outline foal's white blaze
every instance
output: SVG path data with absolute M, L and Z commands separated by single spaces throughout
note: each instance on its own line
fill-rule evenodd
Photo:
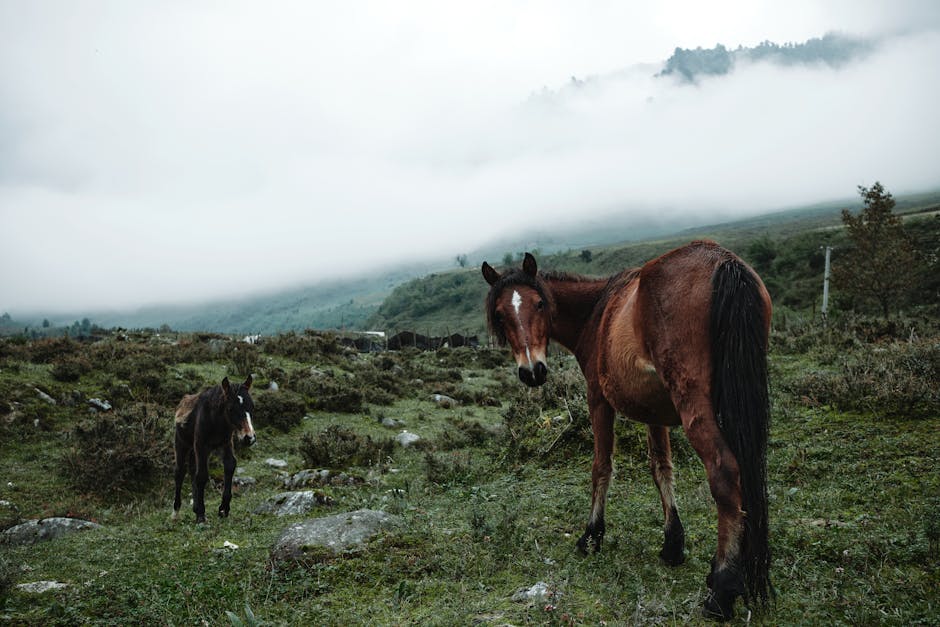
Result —
M 255 433 L 252 425 L 250 412 L 245 412 L 245 417 L 247 426 L 241 433 L 242 437 L 254 437 Z
M 520 337 L 522 337 L 525 344 L 526 357 L 528 362 L 528 367 L 532 370 L 533 364 L 525 330 L 522 324 L 520 313 L 520 309 L 522 302 L 522 297 L 515 289 L 512 296 L 511 303 L 515 311 L 518 326 L 519 326 Z
M 244 400 L 242 396 L 240 395 L 237 396 L 240 404 L 244 404 Z

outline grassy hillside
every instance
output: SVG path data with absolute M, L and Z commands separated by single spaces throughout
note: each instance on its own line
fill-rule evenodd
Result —
M 227 624 L 226 611 L 247 620 L 247 608 L 266 624 L 559 624 L 705 624 L 699 614 L 716 533 L 715 511 L 701 464 L 679 429 L 673 433 L 678 502 L 687 533 L 688 561 L 676 569 L 657 560 L 662 538 L 661 508 L 648 468 L 643 427 L 618 419 L 615 479 L 610 491 L 604 551 L 583 559 L 573 549 L 588 514 L 592 447 L 582 379 L 570 357 L 552 358 L 550 384 L 531 392 L 516 380 L 503 351 L 466 349 L 362 355 L 346 352 L 331 335 L 283 333 L 253 347 L 218 335 L 114 334 L 96 341 L 0 339 L 0 529 L 38 517 L 74 516 L 97 521 L 103 528 L 21 548 L 0 544 L 0 622 L 12 624 Z M 936 592 L 940 545 L 940 419 L 936 383 L 940 366 L 940 332 L 922 321 L 846 320 L 826 328 L 793 318 L 774 333 L 771 357 L 773 413 L 769 455 L 770 515 L 777 603 L 769 616 L 748 616 L 739 603 L 737 624 L 852 624 L 933 625 L 940 619 Z M 248 371 L 255 373 L 257 445 L 238 451 L 240 474 L 256 480 L 236 488 L 231 517 L 197 527 L 187 506 L 180 521 L 170 522 L 173 408 L 183 394 Z M 270 548 L 289 523 L 362 508 L 380 509 L 400 517 L 402 526 L 343 556 L 316 551 L 300 561 L 271 561 Z M 284 473 L 264 462 L 269 457 L 285 459 L 288 473 L 327 466 L 356 479 L 316 488 L 333 503 L 285 518 L 252 513 L 263 502 L 284 490 Z M 515 601 L 512 595 L 542 580 L 558 593 L 549 599 Z M 54 580 L 67 586 L 41 595 L 16 588 L 16 584 Z M 402 427 L 422 438 L 415 446 L 385 445 Z M 107 398 L 114 411 L 91 413 L 89 398 Z M 446 393 L 460 402 L 447 408 L 433 402 L 432 393 Z M 212 514 L 220 498 L 216 487 L 206 497 Z M 405 426 L 383 428 L 381 418 L 395 418 Z M 209 472 L 217 482 L 222 470 L 215 459 Z M 366 436 L 386 451 L 377 459 Z
M 561 270 L 596 276 L 607 276 L 629 267 L 634 267 L 693 239 L 711 238 L 737 253 L 756 268 L 765 282 L 777 307 L 810 315 L 818 309 L 822 294 L 825 246 L 834 246 L 833 263 L 838 263 L 840 251 L 847 249 L 848 243 L 841 226 L 840 212 L 843 205 L 825 204 L 790 212 L 782 212 L 730 223 L 683 231 L 667 238 L 565 251 L 538 257 L 539 267 L 548 270 Z M 456 329 L 484 333 L 482 306 L 487 287 L 477 267 L 417 278 L 398 286 L 367 321 L 366 327 L 380 329 L 412 329 L 439 334 Z M 906 217 L 905 224 L 928 264 L 924 290 L 915 296 L 920 303 L 936 304 L 937 276 L 940 272 L 937 262 L 940 238 L 940 195 L 924 194 L 899 199 L 896 212 Z M 839 299 L 838 286 L 833 286 L 833 304 Z

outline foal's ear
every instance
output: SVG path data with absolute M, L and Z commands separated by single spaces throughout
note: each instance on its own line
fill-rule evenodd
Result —
M 489 285 L 493 285 L 501 278 L 499 273 L 493 268 L 485 261 L 484 261 L 482 265 L 482 272 L 483 276 Z
M 527 252 L 526 251 L 523 263 L 523 269 L 525 273 L 534 278 L 537 274 L 537 264 L 534 256 Z
M 230 383 L 227 376 L 221 382 L 222 393 L 223 392 L 223 397 L 227 397 L 230 391 Z
M 246 379 L 243 385 L 246 390 L 249 390 L 253 381 L 253 379 L 251 374 L 249 374 Z

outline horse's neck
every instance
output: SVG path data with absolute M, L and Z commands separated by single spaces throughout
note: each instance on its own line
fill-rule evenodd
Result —
M 551 337 L 575 354 L 583 333 L 608 283 L 608 278 L 593 280 L 571 280 L 559 279 L 547 281 L 555 302 L 555 314 L 553 318 Z

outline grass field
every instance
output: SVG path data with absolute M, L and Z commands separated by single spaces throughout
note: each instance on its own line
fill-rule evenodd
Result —
M 3 527 L 22 519 L 69 515 L 94 520 L 104 527 L 27 547 L 0 546 L 0 624 L 250 624 L 249 612 L 264 624 L 384 625 L 547 624 L 704 624 L 700 614 L 709 562 L 715 547 L 716 517 L 701 464 L 679 430 L 673 432 L 678 501 L 687 533 L 687 562 L 676 569 L 657 561 L 662 537 L 660 504 L 646 465 L 644 428 L 619 419 L 615 479 L 609 495 L 604 551 L 584 559 L 573 550 L 589 511 L 591 452 L 582 381 L 570 356 L 554 355 L 551 384 L 530 392 L 513 379 L 508 356 L 489 349 L 366 355 L 345 352 L 326 335 L 279 336 L 256 348 L 215 336 L 110 335 L 92 343 L 3 340 L 0 354 L 0 497 L 19 510 L 4 509 Z M 769 462 L 769 483 L 775 605 L 767 615 L 753 616 L 738 602 L 737 624 L 940 624 L 940 414 L 936 402 L 937 335 L 921 331 L 915 345 L 898 337 L 862 338 L 861 324 L 836 331 L 792 322 L 775 336 L 771 359 L 773 410 Z M 282 529 L 298 519 L 251 514 L 259 503 L 283 489 L 281 472 L 264 464 L 268 457 L 285 459 L 290 473 L 305 468 L 301 440 L 335 424 L 379 440 L 396 435 L 378 422 L 383 416 L 398 419 L 423 440 L 367 467 L 344 468 L 365 480 L 360 485 L 322 488 L 336 501 L 307 515 L 314 517 L 363 508 L 384 510 L 403 518 L 401 530 L 380 536 L 358 551 L 338 556 L 317 554 L 302 562 L 272 562 L 269 550 Z M 237 490 L 230 517 L 198 527 L 187 507 L 176 524 L 170 520 L 172 492 L 170 437 L 174 404 L 181 394 L 247 371 L 255 373 L 259 391 L 274 379 L 281 390 L 256 393 L 258 444 L 238 453 L 240 471 L 258 480 L 254 488 Z M 113 486 L 83 451 L 136 454 L 144 471 Z M 86 400 L 108 397 L 127 424 L 149 424 L 141 438 L 120 430 L 81 436 L 110 416 L 90 413 Z M 880 372 L 880 381 L 908 379 L 887 396 L 911 400 L 908 413 L 882 402 L 865 373 Z M 544 581 L 557 595 L 536 602 L 511 600 L 514 592 Z M 62 581 L 68 587 L 40 595 L 21 591 L 15 584 L 42 580 Z M 871 365 L 867 370 L 851 360 L 889 360 L 895 379 Z M 455 408 L 441 408 L 430 396 L 439 391 L 462 401 Z M 214 514 L 220 495 L 210 490 L 206 510 Z M 300 409 L 285 409 L 284 398 L 299 399 Z M 36 387 L 56 400 L 55 406 L 39 398 Z

